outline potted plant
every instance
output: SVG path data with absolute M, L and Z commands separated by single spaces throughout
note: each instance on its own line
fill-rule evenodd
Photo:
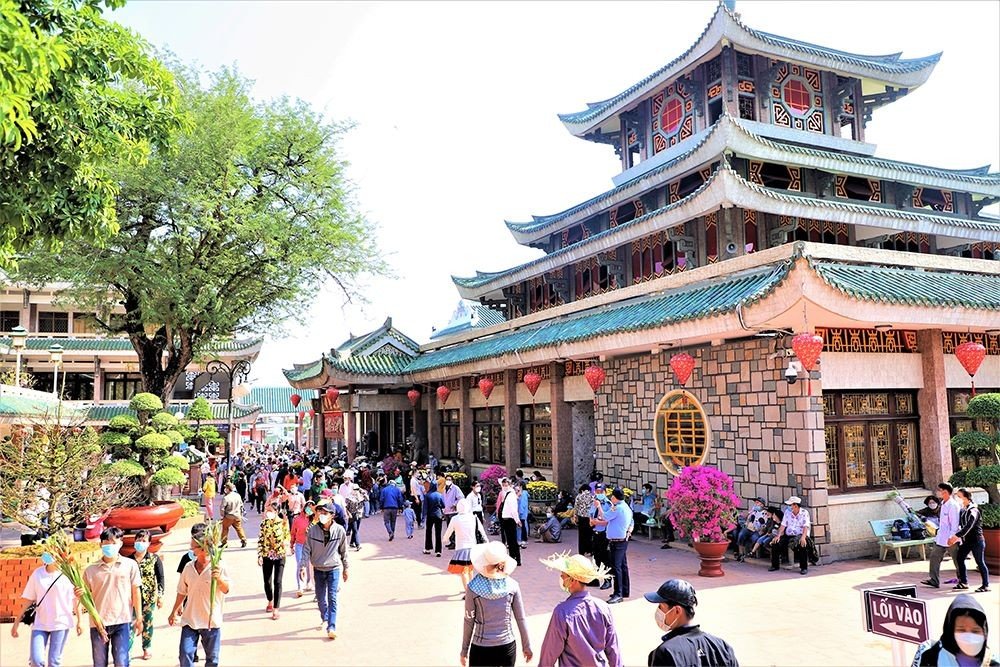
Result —
M 972 469 L 958 471 L 951 476 L 950 483 L 957 487 L 962 486 L 982 488 L 987 494 L 988 502 L 979 505 L 986 542 L 986 559 L 988 567 L 1000 569 L 1000 393 L 984 393 L 976 396 L 969 401 L 966 414 L 970 417 L 990 422 L 993 427 L 993 432 L 970 431 L 957 434 L 951 439 L 952 450 L 959 456 L 975 458 L 977 465 Z
M 670 505 L 669 516 L 679 536 L 691 538 L 701 560 L 700 576 L 713 577 L 725 576 L 721 564 L 729 542 L 725 535 L 736 523 L 739 500 L 733 490 L 733 480 L 720 470 L 709 466 L 689 466 L 682 469 L 680 474 L 675 477 L 667 495 Z
M 502 466 L 495 464 L 489 467 L 478 477 L 482 488 L 483 502 L 485 508 L 490 512 L 496 511 L 495 506 L 500 490 L 500 479 L 507 476 L 507 470 Z
M 132 483 L 144 504 L 131 507 L 119 507 L 111 512 L 106 523 L 127 530 L 160 528 L 164 532 L 168 532 L 183 514 L 183 508 L 177 503 L 170 500 L 173 488 L 187 481 L 182 471 L 185 462 L 181 456 L 171 455 L 171 450 L 183 440 L 177 418 L 166 412 L 162 412 L 163 404 L 157 396 L 149 393 L 137 393 L 129 403 L 135 415 L 119 415 L 111 419 L 107 429 L 101 436 L 101 443 L 114 460 L 108 469 Z
M 558 487 L 555 483 L 547 481 L 532 481 L 527 483 L 526 487 L 530 501 L 537 503 L 548 503 L 555 502 L 558 497 Z

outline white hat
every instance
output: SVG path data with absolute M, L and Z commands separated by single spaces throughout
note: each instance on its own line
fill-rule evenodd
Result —
M 483 544 L 474 545 L 471 550 L 471 560 L 473 568 L 478 574 L 491 579 L 499 579 L 510 575 L 515 569 L 517 565 L 515 560 L 509 556 L 505 545 L 497 540 Z M 498 568 L 488 567 L 494 565 Z
M 570 556 L 568 552 L 554 554 L 544 559 L 540 559 L 541 564 L 564 573 L 570 577 L 585 584 L 589 584 L 595 581 L 605 582 L 610 578 L 610 569 L 603 565 L 599 565 L 593 560 L 580 554 Z
M 800 497 L 796 496 L 790 496 L 785 502 L 786 505 L 791 505 L 796 504 L 801 505 L 802 501 Z

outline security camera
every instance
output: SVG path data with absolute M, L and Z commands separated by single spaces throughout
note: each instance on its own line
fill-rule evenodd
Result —
M 798 379 L 799 372 L 802 370 L 800 362 L 794 361 L 790 361 L 784 373 L 785 380 L 790 384 L 794 384 Z

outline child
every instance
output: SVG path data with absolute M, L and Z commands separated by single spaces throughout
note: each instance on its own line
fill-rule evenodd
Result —
M 405 524 L 405 528 L 407 539 L 412 539 L 414 531 L 414 524 L 416 519 L 416 515 L 411 505 L 411 501 L 405 501 L 404 505 L 403 516 Z
M 755 542 L 749 555 L 750 558 L 757 558 L 759 550 L 763 547 L 768 547 L 778 533 L 783 516 L 783 512 L 780 508 L 769 507 L 767 511 L 769 517 L 762 532 L 755 538 Z

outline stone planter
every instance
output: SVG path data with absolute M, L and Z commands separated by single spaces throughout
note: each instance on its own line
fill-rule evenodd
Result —
M 699 576 L 708 577 L 721 577 L 725 574 L 722 568 L 722 563 L 730 542 L 694 542 L 693 545 L 701 560 L 701 566 L 698 573 Z
M 986 543 L 985 556 L 986 563 L 991 572 L 1000 572 L 1000 528 L 985 528 L 983 530 Z
M 34 570 L 41 566 L 42 562 L 40 557 L 23 557 L 21 558 L 0 558 L 0 622 L 6 623 L 13 622 L 15 614 L 20 607 L 20 598 L 29 577 Z M 76 552 L 76 556 L 83 568 L 99 560 L 101 556 L 100 548 L 89 552 Z

